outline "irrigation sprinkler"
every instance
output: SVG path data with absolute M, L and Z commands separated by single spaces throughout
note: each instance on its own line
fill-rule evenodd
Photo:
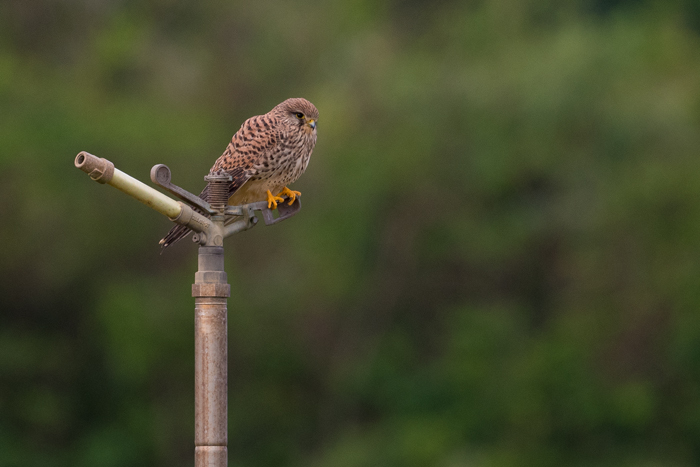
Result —
M 113 186 L 169 218 L 173 222 L 187 226 L 195 232 L 192 240 L 200 245 L 198 253 L 198 267 L 191 293 L 195 299 L 195 467 L 223 467 L 227 465 L 227 298 L 231 295 L 224 266 L 223 241 L 226 237 L 253 227 L 259 222 L 255 212 L 260 211 L 265 225 L 271 225 L 280 222 L 296 214 L 301 208 L 299 197 L 290 205 L 285 202 L 277 204 L 279 216 L 275 218 L 266 201 L 237 206 L 228 206 L 228 184 L 231 179 L 227 174 L 211 174 L 204 178 L 209 184 L 209 199 L 205 200 L 171 183 L 171 170 L 163 164 L 154 165 L 149 176 L 154 183 L 180 199 L 176 201 L 114 167 L 112 162 L 81 151 L 75 158 L 75 166 L 87 173 L 95 181 Z

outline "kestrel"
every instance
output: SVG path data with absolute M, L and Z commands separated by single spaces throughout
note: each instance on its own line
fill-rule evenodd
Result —
M 301 193 L 289 189 L 288 185 L 297 180 L 306 169 L 317 138 L 318 109 L 310 102 L 302 98 L 290 98 L 276 106 L 266 114 L 249 118 L 234 135 L 223 154 L 217 159 L 210 172 L 224 171 L 233 178 L 229 186 L 229 205 L 241 205 L 266 200 L 269 208 L 275 209 L 278 203 L 284 201 L 281 195 L 287 195 L 290 206 Z M 163 249 L 188 235 L 192 231 L 183 225 L 175 225 L 160 242 Z M 209 185 L 200 193 L 200 198 L 207 200 Z

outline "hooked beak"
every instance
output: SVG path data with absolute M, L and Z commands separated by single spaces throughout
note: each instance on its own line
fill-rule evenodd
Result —
M 308 125 L 313 129 L 315 129 L 317 124 L 315 120 L 312 119 L 308 121 Z

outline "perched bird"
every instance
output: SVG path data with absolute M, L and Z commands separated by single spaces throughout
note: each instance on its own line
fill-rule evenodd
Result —
M 310 102 L 302 98 L 290 98 L 279 104 L 266 114 L 249 118 L 234 135 L 223 154 L 217 159 L 210 172 L 225 172 L 232 177 L 229 187 L 229 205 L 241 205 L 266 200 L 269 208 L 275 209 L 278 203 L 284 201 L 283 196 L 288 196 L 290 206 L 301 193 L 289 189 L 288 185 L 297 180 L 306 169 L 317 138 L 318 109 Z M 175 225 L 160 242 L 162 250 L 190 234 L 191 230 L 182 225 Z M 199 197 L 207 201 L 209 189 L 207 185 Z

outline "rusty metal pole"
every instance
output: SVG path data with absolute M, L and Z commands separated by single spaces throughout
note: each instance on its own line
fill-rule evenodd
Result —
M 227 467 L 227 415 L 228 411 L 227 396 L 227 299 L 230 295 L 230 286 L 227 282 L 227 275 L 224 270 L 224 262 L 223 247 L 213 246 L 199 247 L 198 268 L 192 288 L 192 294 L 195 299 L 195 467 Z
M 205 243 L 199 248 L 198 259 L 198 270 L 195 275 L 195 282 L 192 287 L 192 294 L 195 299 L 195 467 L 227 467 L 227 421 L 228 409 L 227 396 L 228 392 L 227 379 L 227 299 L 230 295 L 230 287 L 224 267 L 223 231 L 226 219 L 224 212 L 227 206 L 228 196 L 228 188 L 231 178 L 228 174 L 209 174 L 205 179 L 209 184 L 208 202 L 217 213 L 211 216 L 213 226 L 208 235 L 201 238 Z

